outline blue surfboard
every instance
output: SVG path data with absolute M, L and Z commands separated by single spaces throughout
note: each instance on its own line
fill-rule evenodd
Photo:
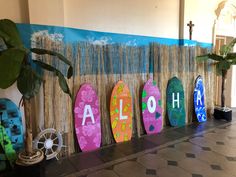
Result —
M 21 113 L 16 104 L 10 100 L 6 98 L 0 98 L 0 111 L 2 114 L 2 116 L 0 116 L 1 125 L 3 126 L 7 134 L 11 141 L 11 143 L 15 151 L 18 152 L 22 150 L 24 145 L 24 136 L 23 131 L 22 118 Z
M 171 126 L 174 126 L 179 127 L 185 125 L 186 112 L 185 111 L 185 100 L 183 86 L 181 82 L 177 77 L 174 77 L 168 81 L 168 84 L 166 93 L 166 97 L 167 113 L 169 120 Z
M 207 119 L 206 110 L 204 102 L 205 93 L 203 81 L 201 76 L 199 75 L 196 79 L 195 83 L 194 94 L 193 93 L 194 97 L 193 96 L 194 100 L 194 107 L 196 116 L 198 121 L 201 122 L 205 122 Z

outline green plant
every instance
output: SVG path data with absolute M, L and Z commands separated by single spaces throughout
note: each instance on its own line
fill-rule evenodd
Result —
M 67 82 L 64 76 L 61 71 L 51 65 L 39 60 L 32 60 L 31 56 L 31 52 L 35 53 L 39 55 L 43 55 L 47 54 L 53 56 L 52 59 L 58 59 L 68 65 L 67 78 L 69 79 L 73 74 L 73 70 L 71 62 L 62 55 L 56 52 L 44 49 L 32 48 L 29 49 L 24 46 L 15 23 L 8 19 L 0 20 L 0 88 L 5 89 L 9 87 L 14 83 L 17 82 L 17 87 L 21 94 L 22 94 L 22 98 L 25 109 L 26 131 L 26 138 L 25 149 L 26 155 L 31 155 L 34 153 L 32 149 L 32 124 L 30 112 L 28 104 L 29 106 L 30 102 L 28 101 L 38 93 L 43 80 L 40 73 L 41 69 L 47 70 L 54 73 L 58 78 L 59 84 L 62 90 L 67 94 L 71 95 Z
M 232 50 L 236 42 L 236 38 L 235 38 L 227 45 L 225 45 L 221 46 L 220 50 L 219 55 L 212 53 L 211 53 L 204 55 L 198 56 L 196 57 L 197 61 L 204 61 L 209 60 L 209 59 L 214 61 L 216 65 L 216 70 L 217 74 L 222 76 L 221 95 L 221 107 L 225 107 L 225 86 L 227 78 L 227 71 L 230 69 L 231 65 L 236 65 L 236 53 L 232 53 Z

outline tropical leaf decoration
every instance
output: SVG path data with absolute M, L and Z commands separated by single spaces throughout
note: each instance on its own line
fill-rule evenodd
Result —
M 229 69 L 231 65 L 235 65 L 236 63 L 236 53 L 231 53 L 232 50 L 236 42 L 236 38 L 235 38 L 227 45 L 222 45 L 220 49 L 220 55 L 214 54 L 215 53 L 211 53 L 204 55 L 198 56 L 197 55 L 196 60 L 200 62 L 203 61 L 205 61 L 210 59 L 214 61 L 216 65 L 216 70 L 218 75 L 222 75 L 223 74 L 222 72 Z
M 7 46 L 1 48 L 0 53 L 0 88 L 5 89 L 9 87 L 14 83 L 17 82 L 17 87 L 18 89 L 25 99 L 29 99 L 37 94 L 43 80 L 40 73 L 32 66 L 33 63 L 37 66 L 43 70 L 47 70 L 53 72 L 58 77 L 59 85 L 63 91 L 71 97 L 71 93 L 65 78 L 66 76 L 68 80 L 73 74 L 73 68 L 71 62 L 61 54 L 57 52 L 45 49 L 34 48 L 30 49 L 25 48 L 19 34 L 19 32 L 14 22 L 8 19 L 0 20 L 0 46 Z M 39 55 L 50 55 L 52 59 L 60 60 L 69 66 L 65 77 L 58 69 L 42 61 L 36 60 L 31 61 L 30 56 L 31 51 L 32 52 Z
M 224 107 L 225 107 L 225 98 L 224 91 L 226 79 L 227 71 L 230 69 L 231 65 L 236 65 L 236 53 L 232 53 L 233 48 L 236 43 L 236 38 L 235 38 L 227 45 L 225 45 L 221 46 L 220 50 L 219 55 L 212 53 L 204 54 L 206 55 L 197 56 L 196 59 L 199 62 L 210 60 L 213 60 L 216 65 L 216 71 L 218 75 L 222 76 L 222 81 L 221 100 L 221 106 Z

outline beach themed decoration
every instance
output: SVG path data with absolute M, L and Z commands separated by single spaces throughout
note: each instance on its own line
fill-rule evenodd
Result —
M 175 126 L 179 127 L 185 125 L 186 112 L 185 111 L 185 100 L 183 86 L 181 82 L 177 77 L 174 77 L 168 81 L 168 82 L 166 94 L 167 101 L 166 99 L 167 112 L 169 120 L 171 126 Z
M 77 94 L 74 107 L 75 129 L 78 142 L 82 151 L 89 151 L 94 150 L 100 147 L 101 143 L 101 125 L 100 121 L 101 121 L 100 115 L 99 102 L 98 97 L 95 90 L 94 89 L 90 84 L 87 83 L 82 85 Z
M 194 95 L 193 93 L 194 105 L 195 113 L 198 121 L 201 122 L 203 122 L 207 120 L 206 110 L 205 107 L 204 98 L 205 94 L 203 81 L 201 76 L 198 76 L 195 82 Z
M 156 82 L 151 79 L 149 79 L 145 84 L 142 93 L 142 114 L 144 126 L 147 133 L 147 134 L 151 134 L 160 132 L 162 128 L 162 116 L 161 101 L 161 97 L 160 92 L 157 86 Z
M 116 142 L 121 142 L 130 140 L 132 135 L 132 114 L 133 116 L 132 109 L 132 100 L 130 92 L 128 87 L 123 81 L 119 81 L 115 86 L 113 89 L 110 102 L 110 109 L 111 125 L 114 138 Z

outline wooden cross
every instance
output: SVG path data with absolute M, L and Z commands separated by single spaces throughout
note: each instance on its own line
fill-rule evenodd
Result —
M 192 21 L 191 21 L 186 25 L 189 26 L 189 39 L 192 40 L 192 35 L 194 24 L 193 25 Z

